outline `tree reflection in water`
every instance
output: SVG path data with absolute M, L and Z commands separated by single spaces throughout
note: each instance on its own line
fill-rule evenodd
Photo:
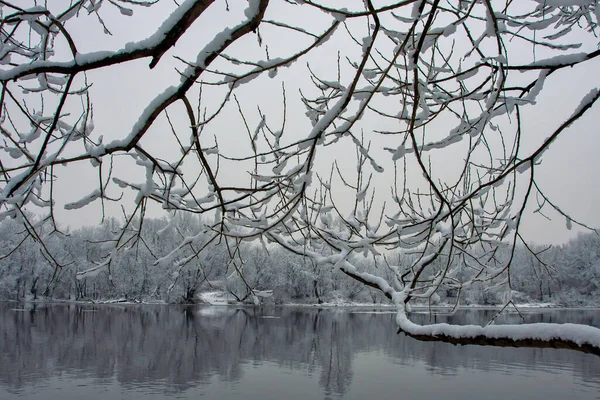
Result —
M 215 378 L 223 382 L 236 382 L 243 379 L 246 366 L 268 363 L 282 369 L 316 375 L 325 397 L 345 395 L 355 379 L 353 367 L 357 359 L 366 354 L 379 354 L 393 364 L 407 365 L 424 364 L 431 375 L 453 375 L 462 370 L 492 371 L 510 365 L 525 370 L 549 370 L 557 367 L 568 371 L 579 380 L 600 387 L 600 363 L 597 357 L 565 350 L 505 349 L 472 346 L 458 347 L 443 343 L 421 342 L 397 334 L 393 313 L 374 313 L 363 310 L 341 310 L 283 307 L 273 308 L 247 308 L 195 306 L 33 305 L 21 310 L 16 304 L 0 304 L 0 386 L 12 394 L 44 380 L 68 372 L 94 379 L 114 379 L 123 387 L 134 388 L 139 385 L 153 384 L 164 393 L 179 393 L 188 389 L 205 385 Z M 600 326 L 600 311 L 553 310 L 526 315 L 530 322 L 562 322 L 568 317 L 570 322 Z M 419 323 L 437 322 L 480 323 L 490 319 L 494 311 L 474 310 L 460 312 L 451 317 L 416 314 L 412 317 Z M 517 315 L 508 315 L 498 322 L 518 322 Z

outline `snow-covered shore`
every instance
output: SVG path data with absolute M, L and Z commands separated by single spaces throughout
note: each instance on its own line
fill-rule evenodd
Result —
M 375 303 L 353 302 L 341 299 L 334 301 L 319 303 L 306 303 L 290 302 L 279 304 L 267 304 L 272 305 L 288 307 L 312 307 L 333 308 L 337 307 L 358 308 L 369 308 L 396 309 L 392 303 Z M 215 305 L 241 305 L 242 303 L 236 301 L 234 297 L 225 292 L 219 291 L 212 291 L 210 292 L 204 292 L 199 295 L 200 304 Z M 515 303 L 516 307 L 520 309 L 561 308 L 569 308 L 556 303 L 542 302 L 537 303 L 531 302 L 526 303 Z M 425 304 L 421 305 L 412 305 L 412 310 L 450 310 L 454 308 L 454 304 L 447 304 L 441 303 L 429 306 Z M 505 306 L 501 304 L 495 305 L 472 305 L 460 305 L 459 309 L 499 309 Z M 579 307 L 583 309 L 588 307 Z
M 35 299 L 28 298 L 23 300 L 0 299 L 0 301 L 15 303 L 48 304 L 52 303 L 69 304 L 89 304 L 152 305 L 167 305 L 180 303 L 168 303 L 161 300 L 145 300 L 123 298 L 94 300 L 73 300 L 47 299 L 41 298 Z M 264 302 L 263 306 L 297 307 L 308 308 L 343 308 L 396 310 L 392 303 L 377 303 L 355 302 L 339 299 L 335 301 L 318 303 L 304 302 L 292 302 L 280 303 Z M 238 301 L 229 293 L 221 291 L 209 291 L 198 294 L 196 305 L 221 306 L 254 306 L 254 304 Z M 570 307 L 555 303 L 541 302 L 515 303 L 517 310 L 540 309 L 600 309 L 595 306 Z M 430 306 L 426 304 L 411 304 L 411 310 L 417 312 L 428 310 L 440 312 L 449 312 L 454 308 L 455 304 L 440 303 Z M 505 306 L 501 304 L 493 305 L 461 304 L 458 309 L 483 309 L 498 310 Z M 514 307 L 508 306 L 506 312 L 516 312 Z

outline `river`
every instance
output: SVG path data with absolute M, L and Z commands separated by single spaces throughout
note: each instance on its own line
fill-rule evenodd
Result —
M 99 399 L 279 399 L 514 399 L 600 399 L 600 357 L 567 350 L 495 348 L 419 341 L 396 334 L 393 311 L 364 308 L 319 309 L 307 307 L 226 307 L 204 306 L 31 304 L 0 303 L 0 399 L 90 400 Z M 531 310 L 523 314 L 528 322 L 575 322 L 600 327 L 600 310 Z M 417 322 L 485 323 L 495 314 L 493 310 L 462 310 L 452 316 L 416 313 L 410 317 Z M 519 323 L 519 315 L 512 313 L 498 319 L 498 323 Z

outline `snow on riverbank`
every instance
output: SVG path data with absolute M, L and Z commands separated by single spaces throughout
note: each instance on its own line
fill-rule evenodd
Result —
M 229 294 L 225 292 L 219 291 L 212 291 L 210 292 L 204 292 L 199 295 L 200 300 L 204 303 L 210 305 L 225 305 L 237 303 L 236 302 L 235 298 Z
M 332 301 L 320 303 L 305 303 L 292 301 L 284 303 L 275 303 L 266 299 L 264 295 L 262 305 L 270 306 L 324 308 L 353 308 L 396 309 L 392 303 L 376 303 L 354 302 L 341 298 L 336 298 Z M 64 300 L 40 298 L 36 300 L 30 299 L 26 299 L 19 301 L 8 299 L 0 299 L 2 301 L 13 303 L 57 303 L 80 304 L 118 304 L 122 305 L 131 304 L 163 304 L 161 305 L 170 304 L 161 300 L 157 300 L 124 298 L 95 300 Z M 200 293 L 197 297 L 198 304 L 213 305 L 217 306 L 232 305 L 236 306 L 245 305 L 253 305 L 253 303 L 241 303 L 234 298 L 231 294 L 223 291 L 209 291 Z M 517 310 L 538 309 L 546 308 L 549 309 L 598 309 L 598 307 L 566 307 L 560 304 L 547 302 L 537 303 L 527 302 L 529 303 L 516 303 Z M 454 307 L 454 304 L 440 303 L 429 306 L 425 304 L 420 305 L 416 304 L 411 305 L 411 310 L 417 312 L 429 311 L 448 312 Z M 504 305 L 460 305 L 459 309 L 492 309 L 497 310 L 501 309 Z M 516 312 L 515 307 L 507 307 L 505 312 Z
M 343 308 L 369 308 L 396 309 L 392 303 L 374 303 L 354 302 L 341 298 L 335 298 L 334 300 L 321 303 L 312 303 L 288 302 L 275 304 L 268 302 L 264 305 L 275 305 L 289 307 L 321 307 L 334 308 L 338 307 Z M 238 305 L 242 304 L 231 295 L 226 292 L 220 291 L 210 291 L 201 293 L 199 295 L 200 302 L 209 305 Z M 516 307 L 524 309 L 553 308 L 565 308 L 559 304 L 545 302 L 535 303 L 527 302 L 529 303 L 516 303 Z M 411 308 L 416 311 L 429 310 L 440 310 L 447 311 L 453 308 L 455 304 L 441 303 L 429 306 L 426 304 L 418 305 L 420 304 L 412 305 Z M 500 309 L 504 305 L 461 305 L 459 309 Z M 515 310 L 510 306 L 506 311 L 510 312 Z

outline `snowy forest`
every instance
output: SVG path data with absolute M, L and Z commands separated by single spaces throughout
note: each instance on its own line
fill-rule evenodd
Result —
M 590 205 L 597 201 L 595 168 L 600 87 L 595 72 L 600 61 L 600 8 L 596 1 L 431 0 L 322 2 L 313 0 L 187 1 L 90 0 L 47 2 L 0 2 L 0 141 L 0 296 L 7 299 L 40 298 L 91 301 L 129 301 L 198 302 L 204 292 L 228 293 L 232 301 L 254 303 L 393 303 L 399 330 L 415 337 L 463 343 L 475 340 L 491 345 L 560 346 L 600 354 L 600 329 L 584 326 L 420 326 L 409 320 L 411 305 L 476 304 L 511 306 L 515 303 L 546 302 L 570 306 L 597 303 L 599 278 L 594 235 L 584 235 L 559 248 L 536 247 L 531 241 L 553 231 L 557 221 L 566 221 L 566 228 L 593 231 L 600 223 Z M 66 229 L 101 222 L 100 227 Z
M 232 302 L 252 302 L 252 294 L 262 295 L 262 304 L 390 304 L 381 292 L 345 276 L 339 269 L 317 265 L 309 258 L 296 255 L 278 246 L 241 244 L 236 265 L 232 262 L 225 242 L 216 241 L 201 253 L 197 243 L 203 241 L 197 237 L 202 225 L 198 218 L 180 215 L 173 218 L 145 218 L 141 235 L 131 234 L 122 240 L 123 244 L 108 268 L 101 246 L 109 247 L 123 223 L 114 218 L 107 218 L 101 226 L 86 227 L 70 232 L 55 231 L 44 243 L 36 242 L 20 224 L 6 219 L 0 226 L 0 249 L 15 249 L 0 260 L 0 300 L 42 299 L 53 300 L 191 303 L 203 302 L 199 295 L 204 292 L 224 292 Z M 539 303 L 573 307 L 600 305 L 600 236 L 594 233 L 585 233 L 561 246 L 517 246 L 510 268 L 510 276 L 513 301 L 517 304 Z M 442 290 L 423 305 L 500 305 L 505 303 L 505 291 L 479 283 L 460 290 Z M 416 254 L 396 252 L 385 254 L 383 263 L 372 257 L 356 256 L 355 262 L 365 270 L 385 276 L 394 273 L 389 264 L 413 263 Z M 512 247 L 507 246 L 488 256 L 501 264 L 511 256 Z M 60 256 L 64 266 L 55 274 L 53 265 L 46 258 L 48 252 Z M 465 282 L 473 279 L 479 270 L 464 268 L 458 279 Z M 176 249 L 180 252 L 177 259 L 167 264 L 163 261 Z M 182 241 L 187 242 L 183 253 L 179 247 Z

